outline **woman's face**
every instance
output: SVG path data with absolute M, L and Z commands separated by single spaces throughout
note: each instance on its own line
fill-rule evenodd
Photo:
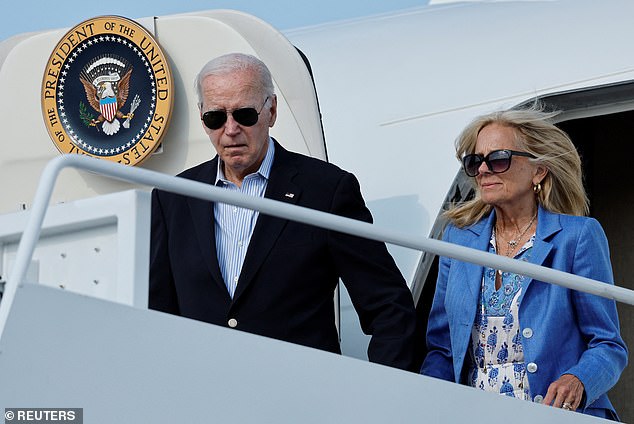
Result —
M 527 207 L 535 203 L 533 185 L 541 181 L 547 173 L 545 167 L 530 162 L 529 158 L 512 155 L 510 167 L 506 172 L 493 174 L 484 161 L 480 166 L 479 173 L 475 178 L 480 191 L 483 202 L 496 207 Z M 491 151 L 506 149 L 522 151 L 516 143 L 515 130 L 510 127 L 494 123 L 483 127 L 477 138 L 475 152 L 486 157 Z

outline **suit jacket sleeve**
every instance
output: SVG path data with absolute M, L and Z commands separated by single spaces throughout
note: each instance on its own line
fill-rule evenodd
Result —
M 428 353 L 421 368 L 420 373 L 429 376 L 445 380 L 458 382 L 454 374 L 453 359 L 450 336 L 449 321 L 445 308 L 445 297 L 448 281 L 448 277 L 452 259 L 440 256 L 439 261 L 439 268 L 434 297 L 428 321 L 427 332 L 427 343 Z M 443 235 L 443 241 L 449 241 L 452 225 L 447 226 Z
M 384 243 L 369 240 L 329 231 L 329 244 L 333 260 L 346 287 L 359 317 L 363 332 L 372 336 L 368 349 L 369 361 L 411 371 L 414 363 L 415 310 L 411 293 Z M 357 179 L 351 173 L 345 173 L 339 183 L 332 200 L 331 213 L 372 223 L 372 217 L 363 200 Z
M 168 234 L 159 191 L 155 188 L 152 192 L 151 223 L 151 237 L 149 291 L 149 308 L 152 309 L 174 314 L 179 315 L 179 310 L 177 298 L 168 251 Z
M 586 396 L 586 405 L 590 405 L 601 395 L 607 392 L 618 380 L 622 371 L 627 363 L 627 349 L 620 335 L 619 324 L 615 301 L 579 291 L 571 291 L 573 306 L 575 310 L 580 330 L 587 342 L 587 348 L 582 354 L 577 364 L 565 372 L 577 376 L 584 385 Z M 607 239 L 599 223 L 593 219 L 587 219 L 580 234 L 573 260 L 573 267 L 570 273 L 613 284 L 613 279 Z

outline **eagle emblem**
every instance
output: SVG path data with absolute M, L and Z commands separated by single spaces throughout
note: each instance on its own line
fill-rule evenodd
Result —
M 127 114 L 122 113 L 122 109 L 127 100 L 130 87 L 130 81 L 133 69 L 131 65 L 123 58 L 112 55 L 103 55 L 92 60 L 84 67 L 80 75 L 80 80 L 84 88 L 88 102 L 93 109 L 99 114 L 96 119 L 84 110 L 82 119 L 86 125 L 99 129 L 99 124 L 105 134 L 110 136 L 115 134 L 120 130 L 121 124 L 119 119 L 124 119 L 123 128 L 129 128 L 130 122 L 134 115 L 134 111 L 140 103 L 140 97 L 136 95 Z

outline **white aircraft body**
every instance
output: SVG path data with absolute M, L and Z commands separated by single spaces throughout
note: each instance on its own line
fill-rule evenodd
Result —
M 398 12 L 301 28 L 281 33 L 260 20 L 240 12 L 220 10 L 138 19 L 155 37 L 169 58 L 174 80 L 174 111 L 160 149 L 137 167 L 172 175 L 208 159 L 215 153 L 200 124 L 192 79 L 209 58 L 234 50 L 258 55 L 272 70 L 279 99 L 279 118 L 271 134 L 288 148 L 335 163 L 357 176 L 377 227 L 422 238 L 439 238 L 443 223 L 439 216 L 449 202 L 465 199 L 471 190 L 455 156 L 454 141 L 461 129 L 478 114 L 538 101 L 561 112 L 557 123 L 571 135 L 584 160 L 585 181 L 591 200 L 591 214 L 601 222 L 609 238 L 616 285 L 634 289 L 629 277 L 634 271 L 634 185 L 630 184 L 629 141 L 634 135 L 634 56 L 629 54 L 633 31 L 634 2 L 626 0 L 563 0 L 559 1 L 442 2 Z M 5 297 L 0 307 L 1 347 L 18 345 L 21 317 L 36 328 L 31 316 L 61 303 L 70 310 L 94 297 L 125 304 L 91 303 L 95 315 L 112 318 L 113 328 L 98 327 L 81 317 L 60 315 L 58 326 L 72 321 L 87 340 L 114 340 L 130 358 L 128 374 L 137 370 L 139 380 L 152 372 L 132 361 L 151 355 L 151 346 L 162 346 L 142 330 L 184 335 L 162 353 L 178 363 L 204 361 L 206 353 L 253 361 L 248 352 L 217 352 L 207 345 L 185 360 L 194 337 L 209 337 L 221 343 L 229 336 L 246 351 L 252 341 L 274 370 L 293 364 L 291 375 L 329 391 L 317 404 L 302 403 L 298 388 L 273 371 L 254 377 L 253 387 L 273 383 L 272 393 L 250 393 L 245 397 L 258 406 L 237 414 L 245 422 L 257 416 L 280 420 L 267 406 L 282 392 L 296 403 L 284 416 L 290 422 L 301 416 L 307 422 L 342 422 L 349 418 L 377 423 L 422 398 L 425 405 L 403 417 L 424 417 L 435 405 L 452 409 L 442 392 L 516 411 L 506 400 L 473 394 L 471 390 L 345 358 L 322 358 L 322 353 L 246 335 L 144 310 L 147 285 L 147 185 L 117 181 L 89 172 L 67 169 L 56 180 L 40 243 L 34 252 L 27 275 L 50 290 L 41 296 L 29 285 L 11 289 L 11 309 Z M 0 43 L 0 120 L 3 130 L 0 145 L 0 281 L 6 282 L 17 257 L 18 242 L 29 216 L 45 165 L 60 155 L 46 130 L 46 114 L 41 110 L 44 69 L 51 53 L 67 29 L 20 35 Z M 434 254 L 389 244 L 389 248 L 409 285 L 423 317 L 433 294 Z M 397 385 L 393 398 L 385 387 L 360 400 L 351 394 L 351 412 L 333 407 L 331 415 L 323 415 L 321 402 L 346 402 L 345 391 L 333 380 L 320 380 L 296 363 L 308 360 L 322 361 L 320 366 L 357 380 L 348 390 L 358 394 L 369 386 Z M 364 359 L 367 343 L 344 289 L 341 304 L 341 335 L 344 355 Z M 634 421 L 634 406 L 629 402 L 634 385 L 634 373 L 628 368 L 609 395 L 624 421 Z M 79 370 L 59 355 L 32 370 L 48 374 L 58 369 L 84 376 L 100 364 L 82 365 Z M 526 422 L 541 420 L 567 422 L 571 416 L 526 403 Z M 630 346 L 634 345 L 634 311 L 631 305 L 619 304 L 622 334 Z M 0 354 L 0 371 L 10 368 L 9 359 L 39 364 L 36 355 Z M 98 383 L 124 396 L 130 392 L 116 384 L 119 373 Z M 214 404 L 221 416 L 226 408 L 236 408 L 230 395 Z M 117 332 L 133 321 L 141 329 L 122 339 Z M 455 410 L 448 417 L 437 412 L 430 413 L 439 422 L 462 419 Z M 184 408 L 202 397 L 196 394 L 176 404 Z M 203 375 L 223 384 L 231 375 Z M 104 352 L 92 346 L 86 353 L 102 359 Z M 174 385 L 161 399 L 178 398 Z M 32 295 L 37 308 L 19 301 Z M 24 377 L 22 362 L 23 387 L 38 378 Z M 79 375 L 70 380 L 86 390 Z M 155 392 L 139 382 L 135 390 Z M 0 394 L 10 393 L 5 383 L 0 383 Z M 388 395 L 390 407 L 377 406 Z M 151 386 L 164 384 L 159 373 Z M 60 401 L 54 394 L 37 399 Z M 37 351 L 37 343 L 19 347 Z M 112 416 L 100 409 L 98 417 Z M 224 370 L 238 372 L 235 364 Z M 24 406 L 0 403 L 0 407 Z

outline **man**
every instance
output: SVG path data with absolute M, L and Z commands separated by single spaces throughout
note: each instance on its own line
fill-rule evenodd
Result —
M 403 369 L 412 369 L 414 358 L 415 311 L 411 294 L 384 244 L 354 237 L 220 203 L 213 203 L 155 190 L 152 197 L 152 228 L 149 308 L 332 352 L 341 353 L 335 325 L 333 294 L 340 277 L 346 285 L 364 330 L 372 336 L 367 355 L 371 361 Z M 257 196 L 274 199 L 369 222 L 372 218 L 364 203 L 357 180 L 353 175 L 323 161 L 287 151 L 268 135 L 276 120 L 277 101 L 269 69 L 255 57 L 237 53 L 219 57 L 204 66 L 196 80 L 202 124 L 218 154 L 214 159 L 183 172 L 182 177 Z

